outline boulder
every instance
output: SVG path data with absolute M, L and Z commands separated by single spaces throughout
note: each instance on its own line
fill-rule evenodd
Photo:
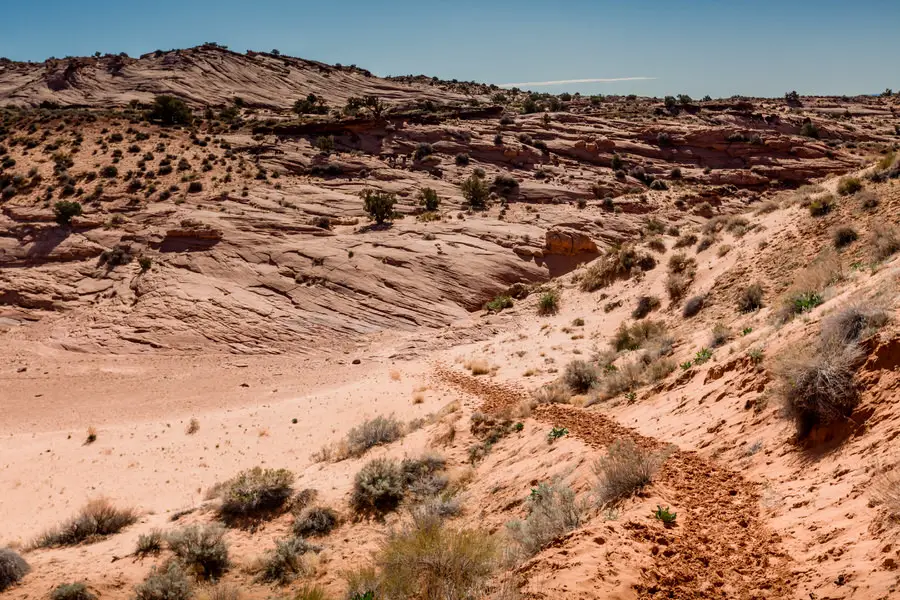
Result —
M 575 255 L 581 253 L 597 253 L 598 251 L 596 244 L 587 234 L 570 228 L 554 228 L 546 232 L 545 249 L 545 254 L 568 255 Z

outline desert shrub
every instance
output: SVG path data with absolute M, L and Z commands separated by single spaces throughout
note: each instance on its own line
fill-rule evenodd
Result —
M 598 381 L 598 374 L 596 368 L 586 361 L 577 359 L 570 362 L 567 366 L 563 376 L 563 380 L 574 393 L 584 393 L 590 390 Z
M 649 254 L 640 252 L 629 244 L 609 250 L 603 257 L 592 262 L 580 277 L 580 289 L 588 293 L 609 285 L 618 279 L 626 279 L 640 272 L 652 270 L 656 265 L 656 259 Z
M 17 583 L 29 572 L 30 568 L 26 561 L 16 552 L 9 548 L 0 548 L 0 592 Z
M 716 238 L 712 236 L 704 236 L 700 241 L 696 248 L 697 253 L 704 251 L 710 247 L 716 242 Z
M 467 166 L 470 162 L 470 158 L 469 154 L 465 153 L 458 153 L 455 158 L 455 164 L 458 166 Z
M 131 509 L 121 509 L 116 507 L 107 499 L 101 498 L 90 501 L 70 520 L 53 529 L 46 531 L 35 541 L 33 545 L 40 548 L 74 545 L 84 542 L 96 541 L 101 538 L 118 532 L 137 521 L 137 513 Z
M 816 198 L 810 201 L 809 208 L 810 215 L 814 217 L 824 216 L 831 212 L 836 205 L 835 199 L 832 195 L 828 194 Z
M 692 272 L 696 270 L 696 259 L 689 257 L 683 253 L 679 252 L 670 256 L 668 264 L 668 272 L 670 273 L 679 274 L 688 272 Z
M 870 335 L 883 326 L 888 320 L 888 316 L 885 311 L 877 307 L 864 308 L 859 304 L 849 306 L 822 320 L 820 337 L 822 347 L 852 344 Z
M 227 545 L 224 539 L 225 530 L 221 525 L 215 524 L 191 525 L 170 534 L 167 539 L 168 546 L 184 567 L 196 577 L 202 579 L 217 579 L 229 568 L 229 554 Z
M 661 238 L 657 237 L 651 237 L 646 242 L 648 247 L 652 250 L 659 253 L 665 253 L 667 249 L 664 242 Z
M 639 321 L 630 326 L 625 323 L 621 323 L 614 336 L 611 341 L 611 345 L 616 351 L 631 350 L 636 350 L 648 344 L 650 341 L 661 338 L 666 333 L 666 327 L 664 323 L 655 321 Z
M 513 305 L 513 300 L 509 295 L 501 294 L 485 304 L 485 309 L 490 312 L 497 313 L 501 312 L 504 308 L 511 308 Z
M 570 402 L 572 393 L 572 386 L 565 382 L 555 381 L 534 390 L 531 394 L 533 405 L 568 403 Z M 597 374 L 595 369 L 593 373 L 596 382 Z M 592 368 L 588 363 L 584 363 Z
M 515 178 L 509 175 L 501 173 L 495 177 L 491 189 L 501 196 L 507 196 L 518 190 L 520 184 Z
M 713 348 L 719 347 L 725 344 L 730 338 L 732 334 L 731 330 L 727 326 L 722 323 L 716 323 L 713 327 L 709 344 Z
M 805 438 L 818 426 L 826 426 L 849 417 L 860 401 L 854 374 L 861 355 L 856 345 L 833 344 L 824 346 L 811 356 L 801 356 L 785 362 L 780 366 L 781 392 L 785 403 L 786 414 L 794 420 L 799 440 Z
M 364 210 L 370 218 L 380 225 L 393 217 L 396 200 L 395 195 L 381 190 L 366 189 L 359 193 L 364 202 Z
M 683 273 L 670 273 L 665 280 L 665 285 L 668 297 L 672 303 L 678 302 L 683 298 L 693 281 L 693 272 L 689 272 Z
M 877 500 L 881 502 L 890 518 L 896 521 L 900 516 L 900 470 L 895 465 L 894 468 L 878 476 L 874 483 L 874 494 Z
M 130 246 L 123 244 L 117 244 L 116 246 L 108 250 L 103 251 L 100 255 L 98 262 L 101 265 L 106 265 L 109 269 L 130 263 L 132 259 L 131 249 Z
M 202 191 L 203 187 L 202 182 L 198 181 L 192 181 L 188 184 L 187 193 L 198 193 Z
M 256 514 L 281 508 L 290 497 L 293 491 L 294 474 L 287 469 L 264 469 L 260 467 L 255 467 L 240 473 L 235 477 L 223 484 L 220 492 L 222 501 L 219 509 L 222 514 L 229 517 L 236 517 Z
M 389 417 L 379 416 L 367 420 L 350 430 L 346 436 L 348 456 L 355 457 L 361 456 L 369 449 L 376 446 L 390 443 L 402 437 L 404 432 L 403 425 L 391 414 Z
M 168 125 L 187 125 L 191 123 L 193 119 L 191 111 L 187 105 L 181 100 L 172 96 L 162 95 L 155 98 L 148 115 L 148 119 L 159 121 L 163 124 Z
M 431 212 L 438 210 L 440 203 L 440 199 L 437 193 L 433 188 L 426 187 L 419 191 L 419 200 L 421 205 L 424 206 L 425 210 Z
M 82 215 L 82 205 L 76 201 L 72 201 L 60 200 L 54 204 L 54 213 L 56 222 L 61 225 L 67 225 L 71 223 L 72 216 L 73 217 Z
M 553 290 L 549 290 L 540 297 L 538 304 L 538 314 L 542 316 L 550 315 L 558 312 L 559 306 L 559 295 L 557 291 Z
M 335 148 L 335 140 L 333 136 L 329 135 L 330 136 L 323 136 L 317 137 L 314 143 L 314 147 L 322 154 L 327 156 L 333 152 Z
M 193 594 L 191 584 L 183 569 L 177 561 L 171 561 L 164 570 L 159 570 L 154 566 L 147 578 L 140 584 L 135 587 L 134 600 L 190 600 Z
M 319 548 L 311 545 L 302 538 L 297 537 L 276 541 L 275 547 L 266 554 L 261 561 L 259 573 L 257 579 L 262 582 L 277 583 L 283 585 L 291 582 L 297 576 L 306 573 L 307 569 L 303 561 L 303 556 L 310 551 L 318 552 Z
M 674 360 L 665 358 L 660 358 L 646 364 L 643 373 L 643 379 L 649 384 L 654 383 L 665 378 L 676 369 L 676 364 Z
M 638 359 L 627 362 L 616 368 L 606 373 L 601 384 L 601 388 L 606 397 L 614 397 L 620 394 L 633 391 L 640 387 L 644 382 L 645 363 L 642 360 Z
M 396 461 L 384 457 L 372 460 L 365 464 L 355 476 L 353 488 L 351 495 L 351 505 L 358 513 L 381 513 L 388 512 L 396 508 L 404 497 L 404 485 L 403 474 Z
M 705 296 L 701 295 L 697 295 L 690 298 L 685 302 L 682 313 L 685 318 L 689 318 L 695 316 L 702 310 L 705 302 Z
M 850 226 L 839 226 L 832 233 L 832 241 L 835 248 L 842 248 L 854 242 L 858 239 L 858 234 L 854 228 Z
M 832 250 L 827 250 L 816 257 L 810 265 L 795 275 L 792 285 L 783 296 L 776 317 L 778 321 L 783 323 L 788 321 L 796 315 L 807 312 L 822 304 L 825 300 L 823 293 L 826 288 L 838 281 L 843 277 L 842 267 L 840 257 Z
M 431 144 L 425 143 L 419 143 L 416 148 L 414 152 L 414 160 L 420 160 L 435 153 Z
M 655 179 L 650 182 L 649 188 L 653 190 L 658 191 L 663 191 L 668 189 L 668 186 L 664 180 L 659 179 Z
M 541 550 L 546 544 L 555 540 L 578 527 L 581 523 L 585 507 L 577 502 L 574 492 L 567 487 L 559 484 L 553 485 L 542 483 L 532 490 L 528 502 L 528 515 L 524 521 L 513 521 L 507 524 L 507 530 L 514 541 L 518 544 L 525 555 L 532 556 Z
M 888 224 L 876 224 L 873 228 L 869 242 L 873 258 L 877 261 L 883 261 L 900 251 L 900 233 L 895 226 Z
M 134 554 L 138 557 L 145 557 L 151 555 L 155 555 L 160 553 L 162 549 L 163 537 L 162 530 L 155 529 L 146 534 L 141 534 L 138 538 Z
M 424 600 L 438 600 L 471 598 L 480 597 L 483 587 L 493 571 L 498 553 L 498 546 L 494 539 L 486 533 L 479 530 L 455 529 L 435 519 L 419 519 L 406 527 L 391 534 L 376 553 L 374 562 L 377 569 L 377 598 L 418 598 Z
M 837 192 L 842 196 L 848 196 L 854 194 L 863 188 L 863 183 L 858 177 L 848 177 L 840 178 L 837 188 Z
M 640 296 L 636 306 L 632 312 L 632 318 L 638 320 L 644 318 L 652 311 L 660 307 L 660 302 L 658 298 L 654 296 Z
M 295 518 L 293 526 L 293 531 L 296 537 L 306 537 L 327 535 L 336 527 L 339 522 L 338 513 L 329 507 L 317 506 L 310 506 L 302 510 Z
M 489 188 L 482 178 L 474 174 L 465 179 L 461 186 L 461 191 L 464 198 L 472 209 L 477 210 L 483 210 L 486 206 L 490 192 Z
M 820 136 L 817 126 L 810 121 L 806 121 L 800 128 L 800 135 L 807 137 L 818 139 Z
M 654 475 L 665 459 L 667 454 L 655 454 L 639 447 L 630 438 L 622 438 L 614 442 L 608 447 L 606 456 L 598 459 L 594 466 L 594 470 L 599 479 L 597 492 L 601 504 L 611 504 L 621 501 L 638 492 L 651 482 Z
M 739 293 L 737 301 L 737 308 L 742 313 L 746 313 L 756 311 L 763 307 L 763 299 L 764 291 L 762 285 L 758 283 L 753 283 L 745 288 Z
M 674 248 L 679 248 L 690 247 L 697 243 L 698 239 L 697 235 L 692 233 L 688 233 L 679 237 L 674 244 Z
M 97 596 L 90 591 L 84 583 L 80 582 L 66 583 L 58 585 L 50 594 L 50 600 L 96 600 Z

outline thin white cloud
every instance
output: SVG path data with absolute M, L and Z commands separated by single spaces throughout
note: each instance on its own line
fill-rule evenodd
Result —
M 588 83 L 607 83 L 629 81 L 634 81 L 655 80 L 655 77 L 624 77 L 620 78 L 598 78 L 576 79 L 536 82 L 530 82 L 512 83 L 498 84 L 499 87 L 528 87 L 549 86 Z

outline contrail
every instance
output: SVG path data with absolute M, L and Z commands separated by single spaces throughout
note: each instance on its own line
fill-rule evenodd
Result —
M 539 86 L 549 86 L 570 84 L 591 83 L 604 83 L 630 81 L 655 80 L 655 77 L 624 77 L 622 78 L 599 78 L 577 79 L 551 81 L 535 82 L 508 83 L 498 84 L 498 87 L 516 87 Z

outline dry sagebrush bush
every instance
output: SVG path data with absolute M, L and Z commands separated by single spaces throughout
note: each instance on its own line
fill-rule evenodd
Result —
M 880 501 L 884 507 L 889 517 L 896 520 L 900 518 L 900 468 L 894 465 L 894 468 L 877 477 L 874 483 L 874 490 L 876 499 Z
M 666 333 L 666 327 L 664 323 L 655 321 L 640 321 L 630 326 L 625 323 L 620 324 L 611 342 L 611 346 L 617 351 L 630 350 L 636 350 L 646 345 L 653 340 L 660 338 Z
M 320 552 L 320 548 L 310 544 L 300 537 L 295 537 L 276 541 L 276 545 L 263 557 L 258 566 L 259 572 L 257 576 L 258 581 L 268 583 L 277 583 L 284 586 L 294 580 L 297 576 L 310 574 L 311 570 L 310 566 L 305 562 L 304 557 L 308 552 Z
M 330 533 L 339 523 L 339 516 L 337 512 L 330 507 L 318 506 L 311 506 L 304 509 L 295 516 L 293 527 L 294 536 L 303 537 L 322 536 Z
M 0 548 L 0 592 L 19 582 L 30 570 L 28 563 L 16 552 L 9 548 Z
M 157 529 L 153 529 L 149 533 L 140 535 L 138 539 L 134 553 L 135 557 L 144 557 L 152 555 L 156 555 L 160 553 L 162 549 L 163 539 L 163 534 L 161 530 Z
M 695 316 L 702 310 L 705 302 L 705 296 L 701 295 L 697 295 L 690 298 L 686 301 L 682 311 L 683 317 L 688 318 Z
M 552 485 L 542 483 L 532 490 L 528 503 L 529 514 L 524 521 L 512 521 L 507 524 L 507 529 L 511 537 L 518 545 L 525 556 L 532 556 L 542 549 L 546 544 L 575 529 L 581 524 L 586 507 L 577 501 L 574 492 L 567 487 L 560 484 Z
M 58 585 L 50 594 L 50 600 L 96 600 L 97 596 L 89 590 L 85 583 L 78 582 L 66 583 Z
M 900 232 L 895 226 L 887 224 L 879 224 L 874 226 L 869 240 L 869 244 L 873 259 L 880 262 L 889 258 L 900 250 Z
M 395 509 L 403 499 L 405 494 L 403 474 L 397 462 L 387 458 L 377 458 L 366 463 L 355 476 L 353 488 L 351 495 L 351 505 L 357 513 L 384 513 Z
M 604 256 L 592 262 L 580 276 L 580 290 L 587 292 L 591 292 L 609 285 L 618 279 L 626 279 L 633 276 L 638 272 L 643 272 L 651 270 L 656 267 L 656 260 L 651 255 L 640 252 L 632 246 L 627 245 L 612 249 Z
M 596 368 L 591 364 L 583 360 L 577 359 L 570 362 L 567 366 L 563 376 L 563 380 L 572 391 L 580 394 L 588 391 L 598 382 L 598 373 Z
M 84 542 L 92 542 L 106 536 L 114 534 L 137 521 L 137 513 L 131 508 L 126 509 L 116 508 L 107 498 L 99 498 L 88 502 L 75 517 L 53 529 L 46 531 L 34 541 L 33 547 L 40 548 L 74 545 Z
M 623 438 L 612 443 L 607 450 L 607 455 L 598 459 L 594 466 L 595 473 L 599 478 L 597 492 L 600 503 L 606 505 L 619 502 L 638 492 L 651 482 L 656 472 L 668 456 L 668 451 L 656 453 L 640 448 L 630 438 Z
M 260 467 L 255 467 L 240 473 L 234 478 L 224 483 L 220 490 L 221 501 L 220 514 L 229 517 L 238 517 L 257 514 L 263 512 L 276 510 L 282 507 L 291 496 L 293 492 L 293 484 L 295 477 L 291 471 L 284 469 L 264 469 Z
M 167 539 L 169 548 L 179 560 L 183 567 L 193 574 L 197 579 L 218 579 L 230 566 L 228 547 L 224 539 L 225 530 L 221 525 L 215 524 L 206 525 L 191 525 L 170 534 Z
M 654 296 L 645 296 L 647 295 L 638 297 L 638 301 L 632 313 L 632 318 L 638 320 L 647 316 L 650 312 L 659 308 L 661 304 L 659 299 Z
M 562 381 L 554 381 L 543 386 L 531 392 L 532 408 L 539 405 L 546 404 L 561 404 L 570 403 L 572 392 L 570 385 Z M 593 372 L 594 379 L 596 382 L 596 372 Z
M 827 344 L 809 356 L 797 356 L 783 361 L 777 369 L 781 382 L 781 391 L 787 415 L 794 420 L 799 439 L 805 439 L 817 426 L 826 426 L 849 417 L 858 404 L 859 400 L 855 376 L 856 369 L 862 354 L 856 345 Z
M 147 578 L 140 584 L 135 587 L 134 600 L 190 600 L 192 596 L 192 585 L 178 561 L 172 561 L 163 569 L 153 568 Z
M 744 313 L 753 312 L 758 310 L 763 307 L 764 289 L 760 283 L 753 283 L 740 291 L 737 301 L 737 307 L 740 313 Z
M 821 326 L 820 343 L 823 348 L 833 345 L 839 345 L 852 344 L 872 334 L 886 324 L 889 319 L 887 312 L 878 306 L 872 306 L 865 308 L 860 304 L 853 304 L 824 319 Z

